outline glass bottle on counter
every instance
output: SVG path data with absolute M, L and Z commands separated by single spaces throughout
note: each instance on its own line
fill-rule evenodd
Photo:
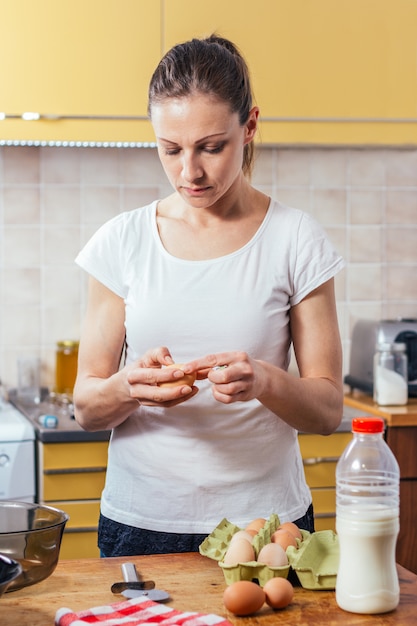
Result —
M 373 396 L 374 400 L 378 405 L 385 406 L 406 405 L 408 400 L 408 367 L 406 349 L 406 343 L 394 343 L 384 342 L 378 344 L 374 359 L 374 392 Z
M 79 342 L 71 340 L 58 341 L 56 348 L 56 361 L 55 384 L 55 393 L 62 394 L 72 395 L 77 373 L 78 355 L 78 350 Z

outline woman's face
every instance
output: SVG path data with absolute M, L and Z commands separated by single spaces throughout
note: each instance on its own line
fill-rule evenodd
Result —
M 161 103 L 151 107 L 152 121 L 157 140 L 159 157 L 169 181 L 187 204 L 197 208 L 203 208 L 212 206 L 232 190 L 237 180 L 242 176 L 242 165 L 244 146 L 251 141 L 256 131 L 258 110 L 255 106 L 250 113 L 248 122 L 244 126 L 240 126 L 238 114 L 231 112 L 227 104 L 206 95 L 197 94 L 176 99 L 168 98 Z

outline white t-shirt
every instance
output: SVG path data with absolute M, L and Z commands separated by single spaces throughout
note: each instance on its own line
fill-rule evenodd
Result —
M 167 346 L 176 362 L 184 362 L 215 352 L 241 350 L 287 370 L 290 350 L 289 309 L 317 287 L 335 275 L 344 264 L 321 228 L 308 214 L 272 201 L 267 214 L 253 238 L 239 250 L 216 259 L 190 261 L 175 257 L 166 251 L 159 237 L 156 220 L 156 203 L 119 215 L 102 226 L 78 255 L 75 262 L 126 302 L 126 361 L 131 363 L 151 347 Z M 197 381 L 200 392 L 186 403 L 167 409 L 141 406 L 123 423 L 113 430 L 110 443 L 106 484 L 102 495 L 101 510 L 106 517 L 132 526 L 158 531 L 209 534 L 224 516 L 242 527 L 253 519 L 277 513 L 282 521 L 294 520 L 304 515 L 311 501 L 311 494 L 306 484 L 296 431 L 256 400 L 225 405 L 214 400 L 208 381 Z

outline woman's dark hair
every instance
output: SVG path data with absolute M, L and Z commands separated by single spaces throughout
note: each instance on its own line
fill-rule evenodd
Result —
M 229 104 L 232 112 L 237 112 L 239 116 L 239 121 L 242 126 L 247 122 L 252 105 L 252 94 L 248 68 L 245 61 L 236 46 L 228 40 L 214 34 L 209 37 L 201 39 L 193 39 L 189 41 L 175 46 L 164 55 L 152 76 L 149 87 L 148 96 L 148 114 L 151 118 L 152 106 L 162 102 L 168 98 L 179 98 L 197 93 L 214 96 L 220 100 Z M 244 173 L 249 176 L 252 170 L 254 148 L 252 143 L 245 145 L 242 167 Z

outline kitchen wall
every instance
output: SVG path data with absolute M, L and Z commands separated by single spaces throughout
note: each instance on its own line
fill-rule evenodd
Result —
M 85 305 L 86 278 L 73 262 L 78 250 L 101 223 L 121 211 L 132 209 L 167 193 L 169 189 L 154 149 L 3 146 L 0 150 L 0 377 L 6 385 L 16 386 L 16 363 L 18 355 L 40 355 L 42 362 L 42 383 L 53 385 L 55 341 L 62 339 L 78 339 Z M 356 319 L 362 317 L 376 319 L 400 316 L 417 317 L 417 149 L 331 149 L 309 148 L 290 149 L 265 147 L 259 150 L 253 180 L 256 186 L 286 203 L 310 212 L 323 224 L 333 242 L 346 260 L 346 268 L 336 279 L 338 311 L 344 350 L 344 371 L 348 372 L 351 329 Z

